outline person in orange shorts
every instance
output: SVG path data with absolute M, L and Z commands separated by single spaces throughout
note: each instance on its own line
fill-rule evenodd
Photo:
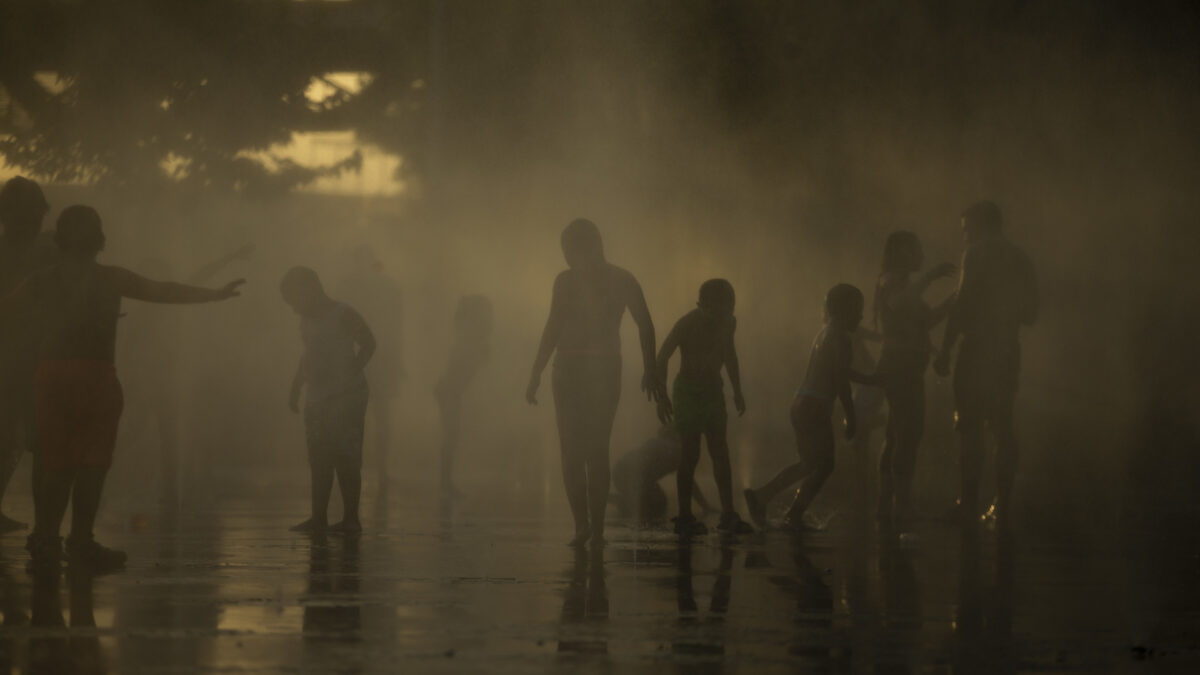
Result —
M 6 312 L 20 306 L 40 317 L 40 343 L 34 383 L 35 420 L 42 473 L 41 498 L 35 505 L 35 527 L 27 542 L 33 569 L 57 568 L 63 555 L 59 531 L 69 502 L 72 506 L 72 530 L 66 545 L 70 566 L 96 573 L 120 569 L 127 555 L 95 543 L 92 532 L 105 479 L 113 458 L 117 429 L 123 406 L 123 396 L 114 365 L 115 342 L 121 301 L 125 297 L 150 302 L 183 304 L 216 301 L 236 297 L 243 280 L 234 281 L 217 290 L 168 282 L 152 281 L 120 267 L 102 265 L 95 260 L 105 243 L 100 217 L 92 207 L 77 205 L 66 208 L 58 218 L 54 239 L 62 254 L 58 262 L 29 276 L 4 302 Z

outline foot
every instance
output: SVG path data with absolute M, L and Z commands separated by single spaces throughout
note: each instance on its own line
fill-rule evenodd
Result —
M 722 514 L 720 521 L 717 528 L 718 532 L 741 535 L 744 534 L 753 534 L 754 530 L 752 526 L 741 519 L 739 515 L 734 511 L 730 511 Z
M 758 499 L 757 492 L 753 489 L 745 489 L 744 495 L 748 510 L 748 514 L 752 521 L 761 529 L 765 529 L 767 525 L 766 506 Z
M 120 570 L 125 567 L 127 556 L 125 552 L 104 547 L 91 539 L 80 541 L 69 539 L 67 543 L 67 552 L 70 567 L 76 571 L 86 571 L 96 574 L 101 574 Z
M 0 514 L 0 534 L 3 534 L 19 530 L 25 529 L 29 526 L 27 524 L 13 519 L 3 514 Z
M 352 520 L 348 519 L 347 518 L 329 528 L 330 532 L 345 534 L 360 534 L 363 529 L 361 523 L 356 519 Z
M 684 537 L 697 536 L 702 536 L 708 534 L 708 529 L 703 522 L 690 515 L 681 515 L 673 519 L 674 525 L 674 532 L 679 535 Z
M 590 530 L 577 530 L 573 538 L 567 543 L 571 547 L 582 547 L 587 544 L 591 536 Z
M 293 532 L 313 533 L 323 531 L 327 529 L 327 522 L 323 519 L 311 518 L 303 522 L 288 529 Z
M 30 534 L 27 539 L 26 548 L 30 555 L 30 559 L 26 569 L 31 572 L 46 570 L 57 570 L 61 564 L 62 552 L 62 537 Z

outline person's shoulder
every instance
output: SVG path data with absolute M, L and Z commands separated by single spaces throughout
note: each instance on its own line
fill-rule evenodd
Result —
M 610 263 L 606 263 L 610 274 L 612 278 L 623 284 L 638 286 L 639 284 L 636 278 L 631 272 L 626 269 Z

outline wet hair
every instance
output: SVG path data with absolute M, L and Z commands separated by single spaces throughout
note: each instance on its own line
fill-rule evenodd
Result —
M 103 249 L 106 241 L 100 216 L 94 208 L 84 205 L 72 205 L 63 210 L 56 222 L 56 229 L 53 238 L 60 250 L 95 254 Z
M 48 210 L 49 206 L 39 185 L 30 179 L 21 176 L 17 176 L 8 180 L 0 189 L 0 221 L 7 221 L 10 216 L 20 212 L 25 209 L 35 209 Z
M 480 337 L 490 336 L 493 320 L 493 308 L 490 299 L 482 295 L 466 295 L 459 299 L 454 318 L 456 331 L 462 334 Z
M 317 274 L 313 269 L 303 266 L 294 266 L 285 273 L 280 284 L 280 292 L 285 296 L 294 291 L 302 292 L 315 292 L 324 293 L 323 286 Z
M 880 295 L 885 276 L 890 273 L 907 272 L 912 271 L 902 267 L 906 263 L 905 253 L 920 245 L 917 235 L 911 231 L 903 230 L 897 230 L 890 233 L 886 239 L 880 273 L 878 277 L 873 297 L 873 308 L 874 324 L 878 326 L 880 311 Z
M 832 319 L 848 322 L 856 315 L 861 315 L 864 304 L 864 296 L 858 288 L 850 284 L 840 283 L 829 289 L 825 299 L 825 313 Z
M 571 260 L 591 262 L 604 262 L 603 242 L 598 228 L 592 221 L 582 218 L 577 218 L 564 228 L 561 238 L 561 245 L 570 265 Z
M 1003 223 L 1000 208 L 992 201 L 979 201 L 968 207 L 962 214 L 962 218 L 969 224 L 990 232 L 998 232 L 1001 228 Z
M 730 282 L 724 279 L 716 278 L 704 282 L 699 289 L 699 307 L 707 309 L 714 309 L 734 306 L 735 301 L 735 294 L 734 289 Z

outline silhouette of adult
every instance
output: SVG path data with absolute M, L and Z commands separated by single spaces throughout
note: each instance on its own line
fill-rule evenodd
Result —
M 569 269 L 559 274 L 555 281 L 550 312 L 533 367 L 525 399 L 535 405 L 541 376 L 551 356 L 556 354 L 552 380 L 564 482 L 575 525 L 575 535 L 570 544 L 577 546 L 588 542 L 602 546 L 605 514 L 610 484 L 609 446 L 612 427 L 620 395 L 621 363 L 619 327 L 627 308 L 638 326 L 644 371 L 641 386 L 649 399 L 657 400 L 666 394 L 655 373 L 655 331 L 640 285 L 631 273 L 606 261 L 600 233 L 594 222 L 576 218 L 562 232 L 562 248 Z
M 990 430 L 997 442 L 996 468 L 997 518 L 1007 520 L 1018 454 L 1013 424 L 1013 412 L 1020 362 L 1019 332 L 1021 326 L 1036 322 L 1040 304 L 1034 270 L 1026 254 L 1003 235 L 1001 210 L 993 202 L 983 201 L 970 206 L 961 217 L 966 248 L 962 260 L 959 285 L 947 322 L 942 348 L 933 366 L 941 377 L 949 374 L 952 351 L 961 336 L 962 346 L 955 365 L 953 380 L 959 431 L 962 435 L 962 515 L 967 523 L 979 516 L 979 485 L 986 430 Z
M 23 450 L 34 451 L 33 381 L 38 339 L 37 323 L 27 313 L 14 313 L 0 318 L 0 501 L 4 496 Z M 4 227 L 0 239 L 0 297 L 7 297 L 31 274 L 52 264 L 57 258 L 58 252 L 50 237 L 40 231 L 49 206 L 39 186 L 33 181 L 19 176 L 8 180 L 0 190 L 0 224 Z M 20 529 L 26 526 L 0 513 L 0 533 Z M 35 469 L 35 496 L 38 473 Z

